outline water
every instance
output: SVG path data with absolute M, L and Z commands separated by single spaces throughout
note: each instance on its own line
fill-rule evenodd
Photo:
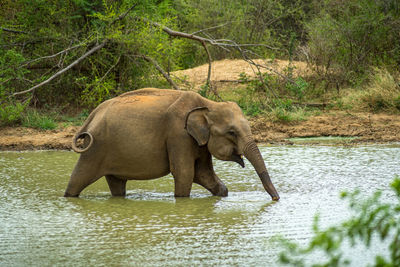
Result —
M 318 212 L 321 218 L 321 225 L 325 227 L 344 220 L 350 214 L 345 202 L 339 199 L 340 191 L 358 189 L 367 196 L 377 189 L 383 190 L 390 201 L 391 194 L 388 185 L 395 175 L 400 175 L 400 145 L 374 145 L 353 147 L 337 146 L 284 146 L 260 147 L 273 181 L 281 197 L 280 202 L 271 202 L 250 164 L 244 169 L 235 163 L 214 161 L 216 171 L 230 191 L 227 198 L 213 197 L 202 187 L 195 185 L 190 198 L 177 199 L 173 198 L 173 181 L 170 176 L 150 181 L 128 181 L 127 198 L 112 198 L 104 178 L 86 188 L 79 199 L 62 197 L 70 174 L 79 155 L 70 152 L 54 151 L 32 152 L 0 152 L 0 266 L 230 266 L 275 266 L 281 249 L 274 237 L 279 236 L 302 243 L 308 242 L 312 234 L 311 228 L 314 216 Z M 356 260 L 355 266 L 373 260 L 373 255 L 360 249 L 350 252 Z

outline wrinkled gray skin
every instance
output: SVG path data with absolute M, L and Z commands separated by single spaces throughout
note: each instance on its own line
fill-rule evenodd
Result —
M 227 196 L 228 190 L 215 173 L 213 168 L 211 155 L 221 160 L 238 162 L 244 168 L 242 154 L 246 157 L 254 167 L 262 182 L 264 187 L 273 200 L 278 200 L 279 196 L 270 179 L 260 152 L 253 139 L 249 125 L 238 105 L 232 102 L 223 102 L 219 103 L 208 100 L 195 93 L 191 92 L 147 88 L 127 93 L 104 102 L 93 111 L 73 140 L 73 149 L 81 155 L 74 169 L 65 193 L 65 197 L 77 197 L 83 189 L 103 176 L 105 176 L 113 196 L 125 196 L 127 180 L 144 180 L 158 178 L 166 175 L 171 172 L 174 178 L 176 197 L 189 197 L 193 182 L 203 186 L 214 195 L 221 196 Z

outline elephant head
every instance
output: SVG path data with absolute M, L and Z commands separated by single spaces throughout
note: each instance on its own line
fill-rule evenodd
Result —
M 240 166 L 244 167 L 244 163 L 242 157 L 244 155 L 248 159 L 255 169 L 262 182 L 265 189 L 275 201 L 279 200 L 279 196 L 271 181 L 261 154 L 253 138 L 249 124 L 238 105 L 232 102 L 220 102 L 222 103 L 209 102 L 206 106 L 198 107 L 192 110 L 187 114 L 185 127 L 187 131 L 197 142 L 199 146 L 203 146 L 207 145 L 209 152 L 215 157 L 220 160 L 237 162 Z

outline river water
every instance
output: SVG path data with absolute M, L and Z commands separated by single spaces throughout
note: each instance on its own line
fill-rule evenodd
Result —
M 170 176 L 150 181 L 128 181 L 126 198 L 111 197 L 104 177 L 84 190 L 80 198 L 62 198 L 71 171 L 79 156 L 75 153 L 63 151 L 19 152 L 0 152 L 0 266 L 213 266 L 275 266 L 281 249 L 276 237 L 280 236 L 301 243 L 307 242 L 312 235 L 312 226 L 314 215 L 319 212 L 322 227 L 326 227 L 345 220 L 350 213 L 345 202 L 338 197 L 341 191 L 359 189 L 365 197 L 380 188 L 390 201 L 391 193 L 388 185 L 396 175 L 400 175 L 400 145 L 326 146 L 270 146 L 260 147 L 272 179 L 281 197 L 280 202 L 272 202 L 250 164 L 243 169 L 235 163 L 214 161 L 216 172 L 230 190 L 227 198 L 214 197 L 200 186 L 194 185 L 190 198 L 175 199 L 173 195 L 173 181 Z M 367 252 L 357 249 L 351 253 L 357 265 L 370 262 L 374 257 Z

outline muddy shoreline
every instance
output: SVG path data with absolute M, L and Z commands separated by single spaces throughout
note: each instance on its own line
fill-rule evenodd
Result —
M 267 117 L 249 118 L 254 138 L 258 143 L 273 144 L 293 144 L 292 138 L 315 137 L 335 136 L 346 137 L 355 137 L 335 140 L 335 144 L 383 143 L 391 143 L 400 142 L 400 116 L 388 114 L 352 113 L 338 111 L 336 112 L 324 113 L 320 115 L 311 117 L 305 121 L 295 122 L 273 122 Z M 69 126 L 69 127 L 53 130 L 46 131 L 21 127 L 6 127 L 0 128 L 0 151 L 37 150 L 49 149 L 64 150 L 70 150 L 72 137 L 79 130 L 80 126 Z M 320 143 L 317 139 L 309 142 L 306 139 L 303 144 L 311 143 L 313 144 Z

